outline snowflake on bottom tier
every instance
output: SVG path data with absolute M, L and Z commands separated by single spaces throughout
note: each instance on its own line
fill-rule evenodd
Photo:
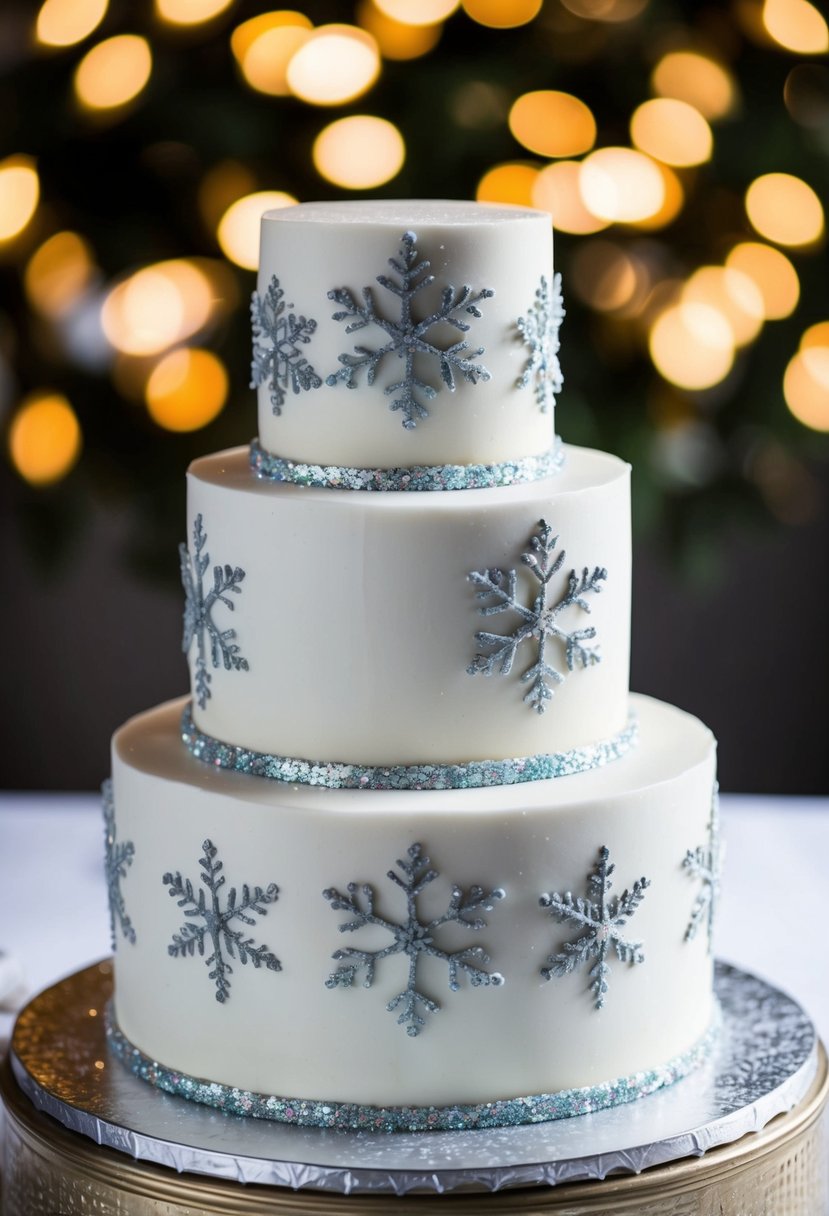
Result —
M 721 873 L 724 851 L 720 835 L 718 787 L 715 782 L 712 795 L 711 813 L 708 828 L 708 843 L 693 850 L 688 850 L 682 864 L 684 870 L 701 881 L 702 888 L 696 898 L 685 934 L 684 941 L 690 941 L 694 939 L 701 925 L 705 922 L 708 941 L 708 953 L 712 952 L 713 931 L 719 902 Z
M 542 968 L 542 976 L 547 980 L 569 974 L 593 957 L 597 960 L 590 969 L 590 989 L 594 994 L 596 1010 L 603 1007 L 608 989 L 609 966 L 607 956 L 612 944 L 620 961 L 632 964 L 645 962 L 641 942 L 629 942 L 620 932 L 641 903 L 650 881 L 644 877 L 634 882 L 631 890 L 625 889 L 620 896 L 609 899 L 608 895 L 615 866 L 609 862 L 609 849 L 603 845 L 599 851 L 599 859 L 588 879 L 589 894 L 594 898 L 574 899 L 569 891 L 563 896 L 556 893 L 542 895 L 539 902 L 560 923 L 571 923 L 585 927 L 585 932 L 573 942 L 565 943 L 563 951 L 548 958 L 549 967 Z
M 202 887 L 196 893 L 190 878 L 183 879 L 180 872 L 164 874 L 162 881 L 169 889 L 170 897 L 178 897 L 178 907 L 183 908 L 185 917 L 201 920 L 202 924 L 185 923 L 168 946 L 168 954 L 173 957 L 205 956 L 205 939 L 210 939 L 213 949 L 205 961 L 216 987 L 216 1000 L 223 1003 L 228 999 L 231 985 L 229 977 L 234 969 L 225 957 L 225 951 L 230 958 L 238 957 L 241 964 L 251 963 L 257 969 L 262 966 L 274 971 L 281 971 L 281 962 L 264 946 L 256 946 L 251 937 L 243 937 L 243 930 L 232 928 L 230 923 L 235 919 L 252 926 L 257 922 L 249 913 L 267 915 L 266 905 L 277 901 L 279 888 L 272 882 L 267 888 L 243 886 L 241 900 L 237 903 L 236 887 L 232 887 L 228 893 L 225 908 L 221 907 L 220 892 L 226 880 L 222 872 L 223 862 L 216 860 L 218 850 L 209 838 L 202 845 L 204 856 L 198 860 L 203 872 L 200 876 L 209 893 L 209 902 Z
M 535 301 L 528 311 L 526 317 L 519 317 L 516 326 L 524 345 L 529 348 L 530 354 L 522 376 L 515 382 L 518 389 L 533 385 L 536 401 L 542 413 L 549 413 L 555 404 L 555 398 L 563 386 L 563 378 L 558 356 L 560 327 L 565 315 L 562 298 L 561 275 L 556 273 L 551 286 L 546 277 L 541 275 L 540 285 L 535 294 Z
M 253 339 L 251 373 L 251 389 L 270 381 L 270 401 L 274 415 L 280 415 L 289 389 L 295 394 L 321 387 L 322 381 L 299 348 L 300 344 L 307 345 L 317 327 L 316 321 L 294 313 L 292 304 L 286 304 L 284 300 L 285 293 L 276 276 L 272 277 L 264 297 L 254 290 L 251 301 L 251 315 Z
M 574 569 L 569 576 L 567 590 L 556 603 L 548 603 L 550 581 L 563 565 L 566 554 L 563 549 L 550 564 L 551 553 L 559 541 L 543 518 L 538 524 L 539 532 L 530 538 L 530 552 L 522 553 L 521 558 L 541 587 L 531 607 L 525 607 L 517 597 L 517 577 L 515 569 L 506 573 L 497 569 L 469 573 L 469 580 L 478 588 L 477 599 L 493 601 L 480 609 L 482 615 L 489 616 L 508 611 L 516 612 L 521 619 L 511 635 L 502 635 L 481 631 L 476 634 L 476 642 L 491 649 L 489 654 L 477 654 L 467 669 L 468 674 L 491 675 L 497 663 L 501 674 L 510 674 L 518 647 L 527 639 L 536 639 L 538 644 L 538 660 L 522 674 L 521 680 L 531 684 L 523 699 L 540 715 L 554 694 L 548 680 L 561 684 L 565 677 L 547 662 L 545 652 L 548 639 L 554 638 L 564 643 L 567 669 L 572 672 L 577 661 L 583 668 L 599 662 L 600 656 L 595 648 L 582 645 L 597 634 L 594 627 L 566 631 L 558 623 L 559 616 L 568 608 L 577 607 L 586 613 L 591 611 L 584 595 L 601 592 L 600 583 L 608 577 L 606 569 L 596 566 L 591 573 L 585 566 L 580 578 Z
M 134 945 L 136 941 L 136 934 L 130 918 L 127 914 L 123 895 L 120 884 L 125 877 L 134 859 L 135 847 L 132 841 L 116 843 L 115 813 L 112 784 L 111 780 L 106 780 L 102 787 L 105 843 L 105 875 L 107 884 L 112 948 L 116 951 L 116 920 L 125 939 Z
M 486 972 L 481 968 L 491 960 L 481 947 L 466 947 L 453 953 L 442 949 L 434 941 L 435 932 L 445 924 L 456 923 L 474 930 L 485 928 L 487 922 L 475 914 L 482 910 L 491 911 L 495 902 L 505 897 L 501 888 L 486 894 L 480 886 L 472 886 L 466 895 L 459 886 L 453 886 L 449 906 L 443 914 L 425 923 L 419 919 L 416 904 L 418 896 L 439 874 L 429 868 L 429 858 L 422 855 L 421 844 L 415 843 L 408 850 L 408 860 L 397 860 L 396 864 L 404 877 L 389 869 L 386 876 L 406 894 L 407 919 L 399 923 L 377 915 L 374 910 L 375 893 L 373 886 L 348 883 L 347 894 L 342 894 L 335 888 L 326 889 L 323 894 L 334 910 L 349 912 L 355 918 L 339 926 L 340 932 L 353 932 L 367 925 L 378 925 L 393 935 L 393 942 L 381 950 L 367 951 L 350 947 L 333 953 L 333 958 L 355 960 L 333 972 L 326 981 L 327 988 L 350 987 L 360 971 L 364 969 L 363 987 L 371 987 L 377 961 L 404 952 L 409 958 L 408 986 L 387 1004 L 389 1013 L 401 1009 L 397 1023 L 406 1026 L 408 1036 L 417 1036 L 425 1022 L 417 1007 L 430 1014 L 439 1011 L 439 1004 L 416 988 L 418 961 L 424 954 L 447 962 L 450 991 L 459 991 L 458 972 L 465 972 L 473 986 L 500 986 L 504 981 L 500 974 Z M 363 895 L 365 908 L 358 903 L 358 893 Z

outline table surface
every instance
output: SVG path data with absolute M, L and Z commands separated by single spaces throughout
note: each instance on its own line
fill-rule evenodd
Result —
M 726 842 L 726 869 L 715 946 L 717 956 L 759 975 L 793 995 L 812 1017 L 824 1041 L 829 1041 L 829 956 L 826 939 L 826 921 L 829 902 L 829 798 L 792 798 L 724 795 L 721 801 L 723 830 Z M 0 794 L 0 950 L 19 958 L 29 995 L 110 952 L 108 915 L 102 867 L 103 831 L 98 797 L 91 795 Z M 0 1040 L 9 1034 L 11 1015 L 0 1013 Z

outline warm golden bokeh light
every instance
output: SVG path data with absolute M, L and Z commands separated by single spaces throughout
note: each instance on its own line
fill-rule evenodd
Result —
M 0 243 L 12 240 L 24 230 L 34 215 L 39 200 L 40 190 L 39 179 L 33 158 L 23 155 L 13 155 L 0 162 Z
M 105 335 L 115 349 L 128 355 L 141 356 L 156 354 L 200 330 L 209 320 L 213 304 L 213 287 L 207 276 L 193 264 L 182 259 L 175 259 L 142 268 L 111 289 L 103 305 L 101 319 Z
M 533 189 L 539 172 L 533 166 L 517 162 L 507 162 L 490 168 L 479 181 L 476 192 L 476 199 L 480 202 L 533 206 Z
M 372 0 L 360 0 L 357 10 L 357 20 L 359 25 L 370 33 L 377 41 L 381 55 L 386 59 L 403 61 L 417 58 L 426 54 L 436 46 L 440 38 L 443 28 L 441 24 L 427 25 L 413 25 L 395 20 L 379 10 Z
M 529 23 L 538 15 L 542 6 L 542 0 L 462 0 L 463 8 L 467 15 L 479 24 L 492 28 L 514 28 Z
M 211 351 L 195 348 L 180 348 L 163 357 L 150 374 L 146 385 L 145 396 L 148 411 L 155 422 L 167 430 L 178 432 L 190 432 L 204 427 L 220 413 L 227 400 L 229 381 L 224 364 Z
M 174 25 L 190 26 L 200 24 L 211 20 L 223 12 L 229 7 L 233 0 L 155 0 L 156 14 L 163 20 Z
M 108 5 L 108 0 L 45 0 L 40 9 L 36 20 L 35 35 L 38 42 L 46 46 L 61 47 L 73 45 L 81 41 L 94 31 L 104 18 Z
M 753 226 L 761 235 L 778 244 L 795 247 L 813 244 L 822 236 L 824 228 L 824 214 L 820 200 L 814 190 L 800 178 L 786 173 L 770 173 L 755 179 L 746 192 L 745 203 L 747 214 Z
M 648 5 L 649 0 L 562 0 L 563 6 L 575 15 L 583 19 L 611 24 L 623 23 L 634 19 L 640 15 Z
M 783 389 L 786 402 L 790 411 L 803 425 L 818 431 L 829 432 L 829 348 L 822 346 L 811 346 L 797 352 L 789 363 L 784 374 Z
M 63 231 L 52 236 L 38 248 L 27 263 L 24 274 L 24 285 L 30 304 L 47 317 L 58 318 L 66 314 L 84 293 L 94 272 L 94 261 L 89 244 L 82 236 L 70 231 Z
M 601 148 L 590 154 L 582 164 L 579 185 L 584 204 L 593 215 L 606 221 L 627 223 L 645 220 L 659 213 L 665 201 L 665 183 L 659 167 L 646 154 L 624 147 Z
M 353 115 L 335 121 L 323 129 L 314 142 L 312 154 L 314 164 L 319 174 L 336 185 L 349 189 L 372 189 L 388 181 L 400 171 L 405 159 L 405 145 L 401 134 L 395 125 L 382 118 L 366 115 Z
M 74 88 L 77 99 L 82 106 L 93 111 L 119 108 L 131 101 L 142 91 L 148 82 L 152 68 L 152 58 L 148 41 L 139 35 L 123 34 L 106 40 L 93 47 L 78 64 L 74 77 Z
M 338 105 L 361 96 L 375 83 L 380 71 L 380 58 L 377 42 L 369 32 L 353 25 L 331 24 L 317 28 L 294 54 L 287 67 L 287 81 L 292 92 L 302 100 L 315 105 Z
M 574 253 L 572 265 L 572 285 L 577 295 L 592 308 L 600 312 L 615 313 L 629 310 L 647 282 L 647 278 L 638 262 L 619 246 L 608 240 L 599 239 L 582 243 Z
M 692 51 L 674 51 L 662 57 L 652 73 L 651 84 L 654 92 L 664 98 L 673 98 L 687 103 L 692 106 L 707 119 L 712 120 L 724 117 L 734 108 L 736 97 L 736 85 L 730 73 L 725 67 L 706 56 Z
M 208 171 L 201 183 L 198 192 L 198 205 L 204 223 L 210 231 L 215 231 L 222 217 L 233 202 L 255 191 L 256 181 L 250 169 L 239 161 L 226 160 L 220 162 Z
M 650 332 L 649 343 L 650 354 L 656 368 L 666 380 L 682 388 L 694 390 L 706 389 L 722 381 L 731 369 L 734 357 L 734 338 L 728 321 L 720 310 L 707 304 L 684 301 L 666 309 L 656 320 Z
M 222 216 L 217 229 L 217 239 L 222 250 L 228 259 L 245 269 L 256 270 L 258 266 L 260 225 L 262 215 L 266 211 L 293 205 L 298 201 L 294 196 L 280 191 L 261 191 L 246 196 L 235 201 Z
M 80 454 L 82 440 L 80 425 L 68 400 L 62 394 L 41 392 L 32 395 L 23 401 L 11 422 L 8 439 L 11 460 L 19 475 L 33 485 L 44 486 L 60 480 L 70 471 Z
M 551 214 L 555 228 L 560 231 L 578 235 L 584 235 L 598 232 L 607 227 L 609 221 L 597 217 L 585 207 L 580 188 L 582 165 L 574 161 L 561 161 L 550 165 L 538 172 L 532 187 L 532 205 Z
M 822 321 L 811 326 L 803 333 L 800 343 L 800 350 L 816 347 L 829 349 L 829 321 Z
M 373 0 L 375 7 L 388 17 L 400 23 L 412 25 L 433 25 L 443 21 L 459 8 L 460 0 Z
M 762 17 L 765 29 L 774 41 L 787 50 L 800 54 L 820 54 L 829 50 L 829 28 L 825 19 L 819 10 L 807 0 L 765 0 Z
M 309 30 L 313 28 L 313 24 L 309 18 L 302 13 L 292 10 L 276 10 L 263 13 L 244 22 L 233 30 L 231 37 L 231 50 L 240 66 L 246 53 L 259 37 L 270 30 L 286 27 L 304 28 Z
M 753 279 L 737 268 L 710 265 L 699 268 L 688 280 L 682 292 L 682 300 L 709 305 L 723 314 L 730 324 L 736 346 L 745 345 L 754 340 L 761 330 L 765 313 L 762 294 Z
M 681 181 L 676 173 L 668 166 L 660 162 L 653 162 L 661 175 L 664 191 L 663 200 L 659 209 L 645 219 L 637 221 L 632 221 L 632 226 L 643 231 L 653 231 L 666 227 L 680 214 L 685 201 L 685 192 Z
M 525 94 L 517 99 L 510 110 L 509 119 L 510 130 L 517 141 L 534 153 L 547 157 L 575 157 L 588 151 L 594 146 L 596 135 L 596 124 L 590 109 L 576 97 L 567 93 L 550 90 L 542 90 Z
M 765 320 L 779 320 L 791 315 L 798 303 L 800 292 L 799 280 L 795 268 L 784 254 L 770 246 L 756 242 L 744 242 L 734 247 L 726 258 L 726 266 L 741 271 L 757 285 L 763 300 Z
M 293 56 L 309 37 L 313 27 L 311 21 L 301 13 L 290 10 L 281 10 L 260 14 L 235 29 L 231 37 L 231 48 L 246 81 L 252 88 L 267 95 L 284 96 L 290 93 L 287 77 L 287 68 Z
M 710 159 L 713 146 L 711 129 L 702 114 L 687 102 L 671 98 L 657 98 L 642 103 L 634 112 L 630 121 L 630 131 L 633 144 L 642 151 L 663 162 L 676 167 L 685 167 L 702 163 Z

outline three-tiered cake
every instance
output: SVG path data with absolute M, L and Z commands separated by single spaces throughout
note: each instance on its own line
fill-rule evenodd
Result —
M 304 1124 L 389 1130 L 520 1123 L 582 1112 L 640 1096 L 688 1072 L 708 1050 L 714 1021 L 710 933 L 719 879 L 714 738 L 698 721 L 669 706 L 628 693 L 630 597 L 629 467 L 612 455 L 559 445 L 552 427 L 561 304 L 547 214 L 461 202 L 305 204 L 264 215 L 258 290 L 253 299 L 254 381 L 259 387 L 259 441 L 194 462 L 188 477 L 188 544 L 181 549 L 192 700 L 161 706 L 131 721 L 114 736 L 112 796 L 107 801 L 107 862 L 117 964 L 111 1044 L 135 1071 L 167 1089 L 233 1111 Z

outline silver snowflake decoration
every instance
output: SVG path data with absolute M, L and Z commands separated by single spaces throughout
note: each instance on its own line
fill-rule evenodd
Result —
M 465 334 L 472 328 L 463 315 L 480 318 L 479 302 L 495 295 L 493 290 L 485 288 L 475 293 L 466 284 L 457 291 L 451 284 L 443 287 L 440 308 L 418 321 L 413 314 L 414 298 L 436 280 L 429 272 L 430 261 L 419 259 L 415 233 L 408 231 L 403 234 L 399 257 L 388 260 L 397 277 L 377 276 L 377 283 L 400 300 L 399 318 L 395 320 L 388 319 L 378 312 L 371 287 L 363 287 L 361 305 L 347 287 L 328 292 L 329 298 L 342 307 L 332 316 L 335 321 L 349 321 L 345 333 L 350 334 L 372 325 L 385 333 L 388 341 L 375 349 L 355 345 L 353 354 L 340 354 L 341 369 L 327 377 L 326 383 L 332 386 L 342 381 L 350 388 L 357 388 L 357 374 L 364 369 L 368 386 L 374 383 L 378 369 L 386 356 L 396 356 L 405 362 L 402 378 L 385 388 L 383 393 L 394 398 L 389 409 L 402 412 L 402 425 L 410 430 L 429 415 L 425 403 L 437 395 L 438 390 L 415 374 L 415 361 L 430 359 L 437 364 L 442 383 L 454 392 L 456 375 L 473 384 L 492 377 L 484 365 L 472 361 L 485 352 L 483 346 L 471 351 L 465 338 L 443 349 L 428 335 L 433 326 L 446 324 Z
M 551 412 L 555 404 L 556 395 L 561 391 L 563 380 L 558 354 L 560 348 L 559 333 L 562 322 L 566 314 L 563 305 L 560 273 L 555 273 L 551 286 L 545 276 L 541 276 L 540 285 L 535 293 L 535 300 L 525 316 L 517 319 L 516 326 L 524 345 L 529 348 L 529 358 L 522 374 L 516 382 L 516 388 L 533 387 L 537 404 L 542 412 Z
M 719 903 L 721 874 L 724 852 L 720 832 L 718 787 L 715 782 L 713 791 L 707 843 L 687 852 L 682 864 L 683 868 L 688 874 L 701 882 L 701 888 L 694 903 L 684 939 L 689 942 L 695 938 L 701 925 L 705 924 L 708 941 L 708 953 L 712 953 L 712 938 Z
M 608 571 L 598 566 L 591 571 L 585 566 L 580 576 L 574 569 L 569 576 L 567 590 L 559 599 L 553 600 L 549 588 L 550 582 L 564 564 L 566 554 L 563 549 L 554 557 L 552 553 L 559 541 L 543 518 L 521 559 L 539 587 L 529 607 L 525 605 L 519 595 L 517 572 L 494 569 L 469 573 L 469 579 L 478 588 L 477 599 L 483 602 L 480 612 L 484 617 L 512 611 L 519 619 L 511 634 L 502 635 L 484 631 L 476 633 L 476 642 L 486 650 L 476 656 L 467 669 L 469 674 L 491 675 L 497 666 L 500 674 L 510 674 L 519 645 L 528 640 L 537 642 L 537 660 L 523 672 L 521 679 L 530 686 L 523 700 L 539 714 L 544 712 L 554 690 L 551 684 L 563 683 L 565 676 L 548 662 L 548 643 L 552 640 L 563 644 L 566 669 L 571 672 L 576 664 L 587 667 L 601 661 L 597 649 L 583 644 L 596 636 L 595 627 L 566 630 L 559 621 L 567 609 L 575 608 L 589 614 L 590 608 L 585 596 L 599 593 Z
M 111 939 L 113 951 L 117 949 L 116 927 L 120 927 L 121 932 L 126 940 L 132 944 L 136 943 L 136 934 L 130 918 L 127 914 L 121 884 L 134 860 L 135 847 L 132 841 L 117 842 L 116 836 L 115 815 L 112 782 L 107 779 L 102 786 L 105 845 L 105 875 L 107 887 L 110 918 Z
M 196 891 L 190 879 L 182 877 L 180 872 L 164 874 L 162 880 L 188 919 L 178 932 L 174 934 L 167 953 L 172 957 L 204 956 L 209 944 L 211 951 L 204 961 L 209 969 L 209 978 L 214 981 L 216 1001 L 223 1003 L 229 998 L 233 968 L 228 959 L 237 958 L 243 966 L 249 962 L 257 969 L 263 966 L 272 971 L 281 971 L 281 963 L 265 945 L 257 946 L 242 928 L 233 927 L 234 920 L 250 927 L 256 924 L 253 914 L 265 917 L 268 905 L 277 902 L 279 889 L 274 882 L 265 888 L 243 884 L 238 902 L 236 887 L 231 887 L 222 906 L 222 889 L 226 882 L 216 846 L 208 838 L 202 845 L 203 856 L 199 860 L 202 886 Z
M 300 346 L 308 344 L 317 326 L 317 321 L 293 313 L 294 305 L 284 301 L 285 294 L 277 277 L 273 276 L 264 297 L 254 290 L 251 301 L 252 341 L 251 389 L 270 381 L 270 400 L 274 415 L 280 415 L 289 390 L 295 394 L 321 387 L 322 380 L 300 350 Z
M 611 880 L 615 867 L 609 860 L 609 850 L 603 846 L 599 849 L 599 859 L 588 879 L 588 898 L 575 898 L 569 891 L 562 895 L 555 893 L 542 895 L 539 902 L 557 921 L 583 927 L 584 931 L 575 941 L 565 943 L 563 952 L 549 956 L 548 965 L 540 973 L 546 979 L 568 975 L 592 958 L 596 960 L 589 970 L 590 986 L 596 1009 L 601 1009 L 605 1002 L 610 971 L 608 955 L 612 946 L 619 960 L 629 964 L 640 964 L 645 961 L 641 942 L 631 942 L 621 932 L 642 901 L 650 881 L 644 877 L 635 881 L 631 889 L 625 889 L 620 896 L 610 898 Z
M 203 526 L 203 518 L 200 513 L 196 518 L 193 530 L 193 553 L 192 558 L 185 543 L 179 546 L 182 582 L 185 592 L 185 604 L 183 622 L 182 651 L 187 654 L 195 637 L 197 641 L 194 686 L 197 701 L 202 710 L 211 696 L 207 654 L 209 642 L 210 661 L 215 669 L 222 665 L 226 670 L 249 670 L 248 661 L 240 654 L 235 629 L 219 629 L 213 618 L 214 610 L 219 602 L 232 612 L 235 607 L 230 595 L 241 595 L 241 583 L 245 577 L 245 571 L 239 567 L 215 565 L 213 569 L 213 585 L 208 591 L 205 587 L 204 578 L 210 563 L 209 554 L 205 550 L 207 539 Z
M 392 942 L 382 949 L 371 951 L 349 947 L 335 952 L 332 958 L 352 960 L 332 973 L 326 981 L 327 988 L 350 987 L 362 971 L 362 987 L 369 988 L 372 984 L 377 963 L 388 956 L 402 954 L 409 956 L 407 987 L 387 1003 L 388 1012 L 400 1011 L 396 1023 L 405 1026 L 408 1036 L 417 1036 L 425 1022 L 422 1013 L 436 1013 L 440 1007 L 437 1001 L 417 989 L 417 969 L 421 957 L 430 956 L 447 962 L 450 991 L 459 991 L 459 973 L 464 972 L 473 986 L 499 986 L 504 982 L 502 975 L 482 970 L 491 960 L 481 947 L 468 947 L 452 952 L 442 949 L 434 939 L 444 924 L 456 923 L 473 930 L 485 928 L 487 923 L 477 913 L 492 910 L 495 902 L 503 898 L 504 891 L 499 888 L 487 893 L 479 886 L 472 886 L 466 894 L 460 886 L 453 886 L 447 910 L 440 916 L 425 922 L 420 920 L 417 910 L 418 895 L 439 876 L 422 853 L 421 844 L 415 843 L 408 849 L 407 858 L 396 862 L 400 874 L 390 869 L 386 876 L 405 894 L 406 918 L 396 922 L 375 913 L 375 892 L 372 886 L 349 883 L 346 895 L 331 887 L 322 893 L 333 909 L 350 914 L 354 918 L 338 926 L 341 933 L 354 932 L 367 925 L 378 926 L 391 934 Z

